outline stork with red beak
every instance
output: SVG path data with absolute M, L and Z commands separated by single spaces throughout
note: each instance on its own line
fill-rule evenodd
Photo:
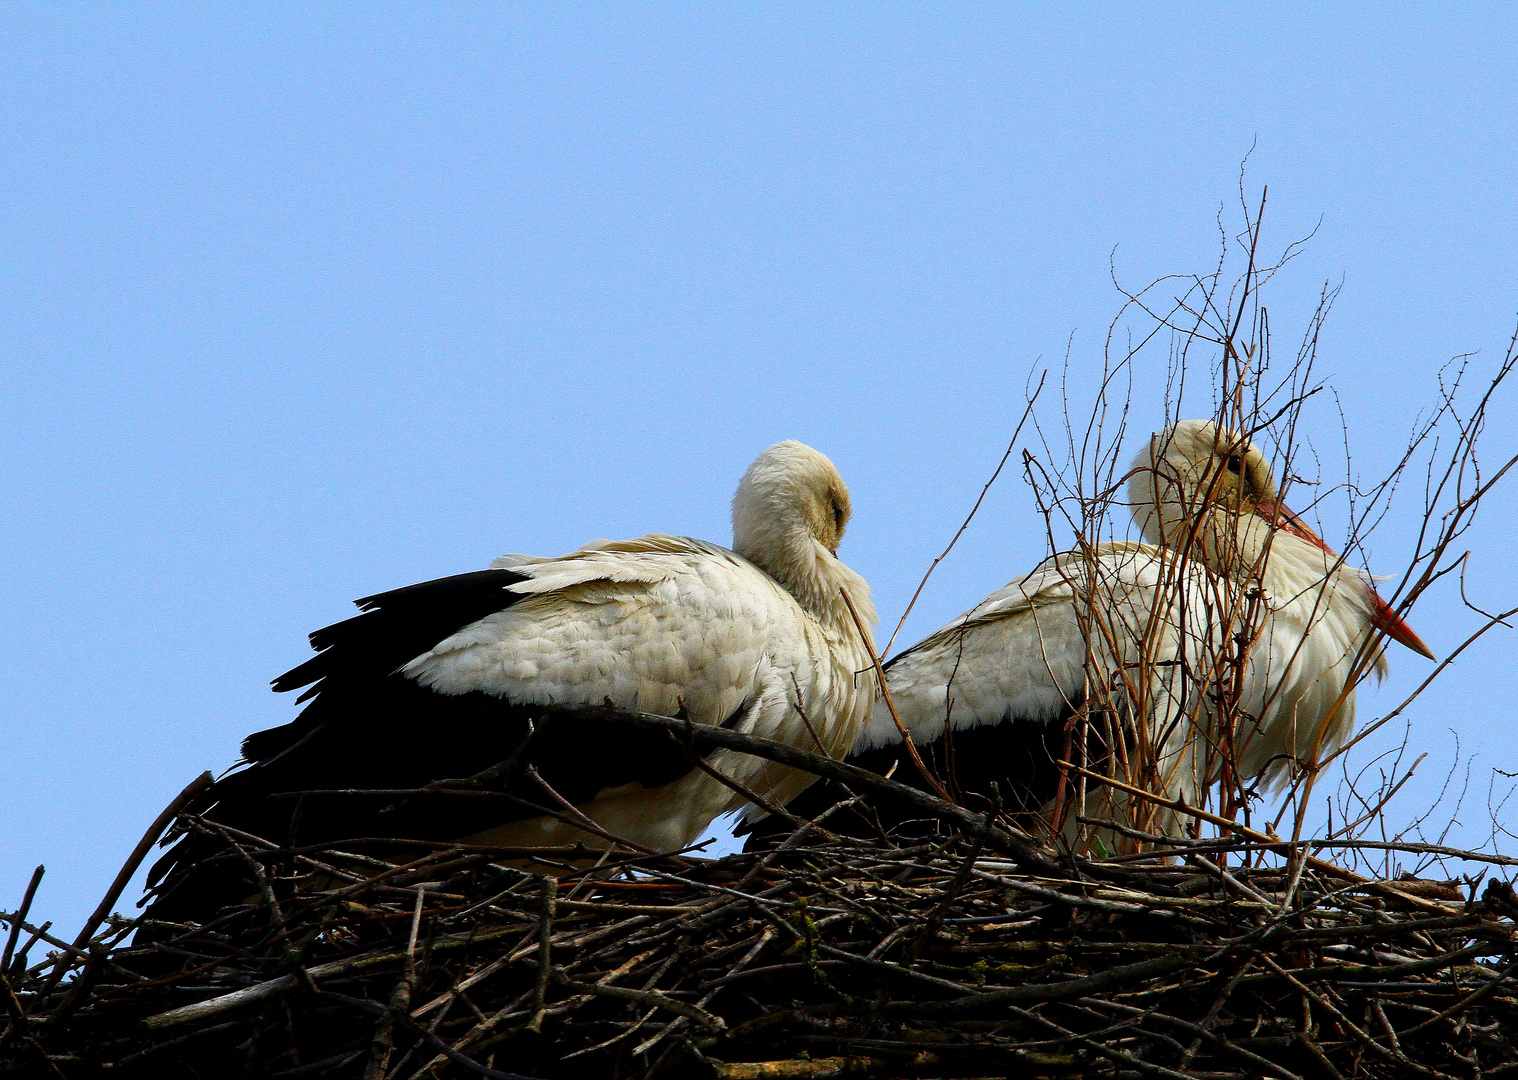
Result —
M 1431 658 L 1432 652 L 1376 591 L 1368 576 L 1348 565 L 1282 502 L 1265 455 L 1248 438 L 1210 421 L 1182 421 L 1152 436 L 1128 475 L 1131 506 L 1144 540 L 1088 544 L 1045 561 L 889 662 L 886 681 L 899 718 L 929 767 L 962 803 L 985 806 L 995 784 L 1003 806 L 1052 824 L 1075 817 L 1061 808 L 1079 780 L 1057 762 L 1079 760 L 1162 795 L 1198 805 L 1223 774 L 1267 790 L 1343 745 L 1353 728 L 1356 683 L 1367 673 L 1384 674 L 1383 636 Z M 848 761 L 925 787 L 884 701 L 880 702 Z M 1139 812 L 1147 804 L 1094 784 L 1083 813 L 1177 832 L 1187 819 Z M 906 810 L 877 805 L 859 818 L 829 818 L 834 831 L 906 827 Z M 816 784 L 790 805 L 794 814 L 813 817 L 844 797 L 836 785 Z M 781 829 L 753 812 L 743 828 L 763 836 Z
M 1281 501 L 1268 461 L 1252 440 L 1210 421 L 1183 421 L 1155 435 L 1134 463 L 1128 487 L 1135 517 L 1148 543 L 1195 555 L 1208 571 L 1237 584 L 1258 585 L 1263 610 L 1255 622 L 1237 711 L 1244 721 L 1234 735 L 1239 776 L 1276 783 L 1288 775 L 1294 762 L 1318 758 L 1342 745 L 1352 731 L 1355 708 L 1353 683 L 1369 671 L 1384 677 L 1387 665 L 1379 642 L 1386 636 L 1433 660 L 1433 652 L 1377 592 L 1370 578 L 1341 558 Z

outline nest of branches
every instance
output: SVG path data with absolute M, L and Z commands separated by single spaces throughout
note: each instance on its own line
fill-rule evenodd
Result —
M 146 923 L 108 914 L 136 865 L 131 862 L 73 946 L 9 914 L 0 1072 L 21 1077 L 724 1077 L 971 1077 L 994 1076 L 1377 1077 L 1518 1075 L 1518 945 L 1513 888 L 1495 877 L 1478 898 L 1473 883 L 1371 879 L 1282 841 L 1243 830 L 1207 841 L 1152 838 L 1148 850 L 1103 860 L 1058 855 L 1010 827 L 916 792 L 913 796 L 939 825 L 914 838 L 846 839 L 810 822 L 768 851 L 708 859 L 694 852 L 654 855 L 627 849 L 507 849 L 376 839 L 294 848 L 229 835 L 226 857 L 255 862 L 266 888 L 204 925 Z M 206 827 L 172 805 L 139 846 L 138 861 L 167 824 Z M 1410 847 L 1504 866 L 1512 859 Z M 28 967 L 38 943 L 53 951 Z M 818 758 L 818 769 L 850 768 Z

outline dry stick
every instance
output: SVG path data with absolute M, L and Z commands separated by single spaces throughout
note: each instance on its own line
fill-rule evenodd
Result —
M 200 1020 L 264 1000 L 304 982 L 297 975 L 289 974 L 212 998 L 173 1009 L 147 1017 L 142 1022 L 150 1030 L 158 1030 Z M 304 973 L 310 980 L 367 971 L 404 960 L 403 952 L 345 958 L 308 968 Z M 517 926 L 475 935 L 451 937 L 433 945 L 432 952 L 439 953 L 520 935 L 521 928 Z
M 946 857 L 944 853 L 940 852 L 930 856 L 924 861 L 928 864 L 925 868 L 946 880 L 953 874 L 954 870 L 953 864 L 956 860 Z M 931 906 L 935 898 L 931 895 L 933 891 L 932 887 L 925 886 L 916 888 L 907 899 L 910 906 L 924 909 Z M 397 904 L 392 903 L 385 905 L 385 910 L 390 913 L 393 917 L 396 913 Z M 304 909 L 297 907 L 291 912 L 293 918 L 299 918 Z M 852 853 L 852 850 L 841 845 L 832 848 L 833 851 L 847 851 Z M 526 901 L 529 905 L 532 899 L 526 895 L 516 898 L 521 901 Z M 889 901 L 883 903 L 882 910 L 887 910 L 893 906 Z M 456 1049 L 462 1049 L 458 1042 L 451 1038 L 448 1040 L 453 1043 Z M 1172 873 L 1167 870 L 1163 875 L 1167 881 Z M 667 991 L 667 993 L 681 994 L 681 991 Z M 1162 1016 L 1160 1019 L 1168 1023 L 1169 1019 Z M 782 1053 L 773 1055 L 779 1057 L 786 1056 Z M 825 851 L 830 850 L 825 848 L 819 848 L 818 851 Z M 1204 961 L 1202 966 L 1211 966 Z M 554 1008 L 555 1015 L 559 1014 L 558 1010 Z M 1307 981 L 1310 977 L 1304 976 L 1304 981 Z M 698 1002 L 699 1005 L 704 1005 L 704 1002 Z M 523 932 L 519 928 L 516 933 Z M 1200 875 L 1191 875 L 1194 877 L 1200 877 Z M 689 1024 L 688 1019 L 683 1022 Z M 1353 972 L 1350 977 L 1355 977 Z M 556 955 L 560 952 L 556 949 Z M 1405 975 L 1405 971 L 1399 973 Z M 590 981 L 588 977 L 585 981 Z M 706 989 L 704 987 L 696 989 Z M 1151 1024 L 1146 1026 L 1154 1026 Z
M 715 1032 L 726 1031 L 726 1024 L 722 1019 L 696 1006 L 659 992 L 580 982 L 560 974 L 555 977 L 557 982 L 576 993 L 631 1001 L 658 1007 L 695 1021 Z
M 839 590 L 851 615 L 872 663 L 884 701 L 909 755 L 923 779 L 942 800 L 948 803 L 954 802 L 946 790 L 927 768 L 920 755 L 910 734 L 900 718 L 889 691 L 881 662 L 874 648 L 870 637 L 846 589 L 840 585 Z
M 1250 886 L 1239 880 L 1219 863 L 1215 863 L 1199 854 L 1188 855 L 1183 853 L 1181 857 L 1188 857 L 1192 858 L 1207 871 L 1216 876 L 1223 882 L 1267 907 L 1276 907 L 1275 902 Z
M 1191 1076 L 1141 1059 L 1123 1050 L 1107 1045 L 1068 1029 L 1037 1012 L 1014 1007 L 1008 1010 L 1018 1017 L 1056 1032 L 1063 1037 L 1060 1041 L 1071 1041 L 1088 1048 L 1096 1053 L 1131 1066 L 1141 1072 L 1183 1080 L 1192 1080 Z M 1294 1080 L 1301 1080 L 1292 1074 L 1286 1074 Z
M 1253 963 L 1253 958 L 1245 958 L 1220 990 L 1208 1012 L 1197 1026 L 1198 1030 L 1196 1036 L 1183 1055 L 1179 1064 L 1181 1070 L 1186 1070 L 1200 1048 L 1205 1036 L 1211 1032 L 1213 1026 L 1224 1007 L 1231 998 L 1240 981 Z
M 1062 760 L 1056 763 L 1095 780 L 1179 812 L 1234 831 L 1260 844 L 1267 850 L 1295 850 L 1312 841 L 1295 842 L 1261 833 L 1241 824 L 1193 807 L 1181 800 L 1159 796 L 1110 777 L 1084 769 Z M 1407 891 L 1397 889 L 1394 884 L 1369 878 L 1328 861 L 1305 855 L 1305 863 L 1315 869 L 1353 883 L 1363 885 L 1381 894 L 1398 898 L 1425 910 L 1448 913 L 1447 906 L 1421 898 Z
M 24 923 L 21 928 L 29 933 L 29 937 L 22 945 L 13 962 L 18 969 L 15 973 L 19 978 L 28 975 L 25 962 L 29 957 L 30 949 L 40 940 L 49 938 L 47 931 L 53 926 L 52 921 L 46 921 L 39 927 L 33 928 Z M 36 970 L 30 973 L 35 974 L 40 971 L 42 964 Z M 67 948 L 66 944 L 58 942 L 59 946 Z M 57 939 L 50 939 L 49 944 L 54 943 Z
M 796 693 L 796 699 L 793 705 L 819 752 L 826 754 L 828 752 L 804 707 L 804 695 L 799 683 L 796 673 L 793 669 L 790 674 L 793 687 Z
M 436 1008 L 450 1003 L 457 995 L 466 991 L 477 983 L 489 977 L 508 965 L 513 958 L 510 953 L 503 953 L 425 1004 L 411 1011 L 412 1019 L 419 1019 Z
M 1168 853 L 1140 852 L 1116 856 L 1103 860 L 1103 864 L 1116 864 L 1155 859 L 1162 854 L 1180 856 L 1198 853 L 1207 854 L 1215 852 L 1244 853 L 1265 850 L 1277 850 L 1286 846 L 1311 847 L 1315 849 L 1346 850 L 1377 850 L 1408 854 L 1433 855 L 1504 867 L 1518 867 L 1518 857 L 1509 856 L 1412 841 L 1377 841 L 1354 839 L 1328 839 L 1322 838 L 1293 842 L 1277 836 L 1258 841 L 1243 839 L 1226 839 L 1195 841 L 1133 829 L 1111 819 L 1093 818 L 1082 815 L 1076 820 L 1116 831 L 1148 843 L 1168 845 L 1177 850 Z
M 452 1045 L 455 1050 L 461 1052 L 484 1039 L 503 1021 L 517 1014 L 516 1010 L 530 997 L 530 989 L 482 1020 L 462 1035 L 454 1039 Z M 445 1055 L 437 1055 L 409 1079 L 412 1080 L 423 1080 L 434 1073 L 447 1059 Z
M 1018 1004 L 1030 1004 L 1074 999 L 1120 988 L 1131 989 L 1142 981 L 1165 976 L 1200 965 L 1202 959 L 1188 955 L 1172 954 L 1107 969 L 1094 975 L 1056 982 L 1029 984 L 992 991 L 978 991 L 969 986 L 954 985 L 963 995 L 955 998 L 915 1002 L 889 1002 L 881 1010 L 887 1015 L 921 1016 L 939 1014 L 963 1014 L 982 1009 L 997 1009 Z
M 1425 959 L 1393 964 L 1357 964 L 1335 963 L 1319 967 L 1294 968 L 1294 978 L 1315 982 L 1328 981 L 1335 978 L 1377 982 L 1409 976 L 1431 973 L 1497 951 L 1491 942 L 1484 941 L 1446 954 L 1439 954 Z M 1260 975 L 1244 980 L 1250 984 L 1269 981 L 1270 975 Z
M 757 957 L 774 937 L 774 927 L 766 927 L 757 936 L 757 941 L 726 973 L 714 983 L 701 984 L 697 989 L 705 989 L 706 993 L 695 1005 L 699 1008 L 704 1008 L 721 992 L 725 985 L 732 981 Z M 679 1018 L 663 1031 L 634 1048 L 633 1053 L 634 1058 L 650 1049 L 658 1040 L 674 1033 L 682 1023 L 685 1018 Z
M 881 1059 L 860 1055 L 750 1062 L 712 1063 L 716 1080 L 825 1080 L 846 1075 L 880 1075 L 876 1070 L 891 1064 Z
M 541 896 L 541 912 L 538 931 L 539 944 L 538 973 L 532 996 L 532 1016 L 527 1030 L 540 1033 L 545 1013 L 545 995 L 551 972 L 551 948 L 552 928 L 555 912 L 558 880 L 551 875 L 544 875 Z
M 52 925 L 52 921 L 44 922 L 40 927 L 18 920 L 20 928 L 29 934 L 29 939 L 18 952 L 18 957 L 26 954 L 39 940 L 68 956 L 86 959 L 88 954 L 85 950 L 77 949 L 47 932 Z M 30 971 L 32 975 L 38 974 L 45 967 L 50 966 L 52 961 L 44 959 Z
M 629 959 L 590 985 L 568 979 L 561 971 L 556 980 L 569 987 L 589 987 L 586 991 L 575 995 L 554 1008 L 564 1015 L 597 996 L 629 999 L 626 993 L 608 994 L 601 991 L 612 990 L 623 991 L 621 987 L 611 987 L 611 983 L 660 950 L 661 946 L 656 946 Z M 653 1002 L 649 1011 L 631 1027 L 600 1043 L 577 1050 L 560 1058 L 560 1063 L 605 1047 L 633 1035 L 661 1008 L 668 1008 L 663 1002 Z M 675 951 L 663 962 L 645 984 L 644 993 L 649 993 L 649 989 L 677 959 L 679 954 Z M 644 1045 L 650 1046 L 662 1039 L 674 1025 L 680 1024 L 686 1015 L 682 1013 L 668 1026 Z M 642 1053 L 644 1048 L 640 1047 L 632 1053 L 635 1057 Z M 665 996 L 653 994 L 657 999 Z
M 182 808 L 210 787 L 215 782 L 212 773 L 206 771 L 185 787 L 151 824 L 116 877 L 109 889 L 74 941 L 74 949 L 83 951 L 97 928 L 109 915 L 124 889 L 161 834 L 175 818 Z M 65 956 L 60 956 L 46 984 L 39 994 L 39 998 L 45 998 L 65 972 Z
M 88 958 L 79 975 L 67 990 L 59 1004 L 54 1008 L 49 1016 L 48 1021 L 51 1030 L 61 1030 L 69 1017 L 83 1004 L 85 997 L 99 979 L 102 962 L 106 960 L 108 953 L 107 947 L 99 943 L 95 943 L 90 946 Z
M 221 835 L 223 839 L 247 865 L 254 877 L 264 901 L 268 905 L 271 917 L 276 927 L 283 928 L 286 924 L 285 917 L 263 866 L 249 854 L 227 830 L 216 822 L 207 821 L 202 818 L 202 822 Z
M 111 1067 L 122 1070 L 128 1065 L 140 1061 L 145 1058 L 176 1047 L 203 1036 L 230 1030 L 239 1026 L 243 1022 L 235 1020 L 204 1028 L 198 1029 L 187 1034 L 160 1043 L 156 1043 L 145 1048 L 126 1055 L 113 1063 Z M 330 1061 L 356 1056 L 360 1052 L 354 1051 L 336 1056 L 325 1060 Z
M 394 1046 L 394 1027 L 398 1016 L 409 1015 L 412 989 L 416 982 L 415 949 L 422 912 L 425 886 L 420 884 L 416 889 L 416 896 L 406 954 L 404 973 L 393 989 L 385 1013 L 377 1021 L 363 1080 L 385 1080 Z
M 949 862 L 940 857 L 934 857 L 935 869 L 936 870 L 946 876 L 953 872 L 953 866 Z M 927 901 L 925 905 L 931 905 L 932 899 L 924 890 L 918 889 L 916 894 L 918 901 Z
M 404 972 L 404 976 L 392 996 L 390 1004 L 392 1016 L 403 1015 L 410 1016 L 411 992 L 418 984 L 418 972 L 415 957 L 415 953 L 423 911 L 426 884 L 419 884 L 408 939 Z
M 1047 376 L 1047 368 L 1041 375 L 1037 386 L 1028 401 L 1023 415 L 1016 427 L 1002 458 L 966 517 L 944 550 L 934 560 L 923 576 L 882 652 L 889 654 L 896 638 L 936 568 L 950 553 L 975 517 L 983 501 L 1010 457 L 1022 430 L 1041 391 Z
M 39 865 L 34 871 L 19 908 L 14 916 L 10 919 L 11 925 L 6 944 L 0 958 L 0 972 L 8 972 L 22 921 L 26 918 L 38 887 L 45 872 L 45 866 Z

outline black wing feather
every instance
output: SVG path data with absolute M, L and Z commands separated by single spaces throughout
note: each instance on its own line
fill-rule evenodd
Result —
M 1036 812 L 1055 796 L 1060 772 L 1057 762 L 1067 751 L 1068 731 L 1078 707 L 1072 705 L 1057 717 L 1039 721 L 1005 715 L 999 722 L 958 729 L 949 728 L 933 742 L 915 744 L 925 764 L 962 806 L 979 812 L 989 807 L 993 783 L 999 789 L 1004 809 L 1016 815 Z M 835 833 L 858 837 L 872 837 L 882 831 L 911 836 L 934 832 L 937 822 L 923 819 L 921 812 L 871 793 L 869 800 L 829 817 L 823 827 Z M 846 762 L 882 775 L 892 772 L 891 779 L 926 792 L 931 790 L 900 742 L 848 755 Z M 809 821 L 850 796 L 838 782 L 818 780 L 786 806 L 792 814 Z M 747 832 L 746 852 L 766 847 L 792 832 L 790 823 L 770 815 L 740 826 L 737 833 Z
M 245 767 L 222 778 L 191 809 L 207 819 L 285 845 L 374 836 L 452 840 L 538 813 L 506 799 L 468 796 L 316 795 L 277 798 L 283 793 L 325 790 L 415 789 L 440 780 L 470 777 L 509 759 L 534 732 L 526 757 L 547 783 L 573 804 L 591 800 L 603 789 L 637 781 L 650 788 L 677 780 L 694 766 L 678 746 L 592 717 L 546 718 L 540 706 L 518 704 L 478 690 L 453 696 L 436 693 L 397 671 L 450 635 L 522 599 L 507 588 L 527 578 L 510 570 L 486 570 L 422 583 L 357 601 L 364 613 L 311 634 L 319 654 L 273 681 L 276 692 L 307 688 L 309 702 L 294 722 L 248 736 L 243 745 Z M 149 917 L 171 921 L 200 919 L 257 891 L 253 879 L 229 861 L 204 861 L 222 847 L 220 841 L 192 832 L 181 839 L 153 868 L 149 882 L 159 882 Z M 518 776 L 494 783 L 491 788 L 543 805 L 549 799 L 540 788 Z
M 271 681 L 276 693 L 302 688 L 332 676 L 387 675 L 463 627 L 513 605 L 523 597 L 507 589 L 529 579 L 524 575 L 507 569 L 488 569 L 437 579 L 355 600 L 362 614 L 313 632 L 308 638 L 317 655 Z M 309 691 L 300 700 L 313 696 Z

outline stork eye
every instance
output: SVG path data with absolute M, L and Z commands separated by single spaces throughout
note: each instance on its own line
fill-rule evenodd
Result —
M 1242 472 L 1243 463 L 1240 455 L 1230 455 L 1227 459 L 1226 463 L 1228 471 L 1237 475 Z
M 838 502 L 832 502 L 831 507 L 836 527 L 840 529 L 843 527 L 844 519 L 844 509 Z

